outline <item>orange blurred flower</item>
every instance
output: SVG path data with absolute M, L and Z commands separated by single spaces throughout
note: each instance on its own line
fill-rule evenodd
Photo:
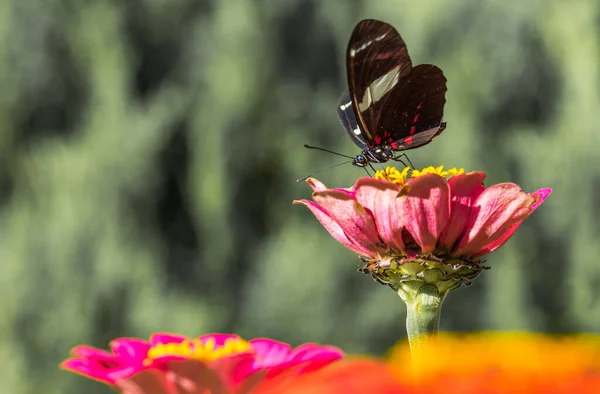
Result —
M 398 345 L 391 350 L 389 360 L 397 376 L 410 388 L 409 392 L 424 394 L 447 393 L 474 394 L 568 394 L 600 394 L 600 338 L 588 335 L 558 337 L 536 334 L 514 333 L 482 333 L 484 334 L 459 335 L 441 334 L 420 347 L 419 352 L 411 354 L 407 344 Z

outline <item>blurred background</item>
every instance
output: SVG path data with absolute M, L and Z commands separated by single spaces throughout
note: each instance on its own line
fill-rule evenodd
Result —
M 512 180 L 528 191 L 551 186 L 554 194 L 523 225 L 507 245 L 487 258 L 490 267 L 471 287 L 452 292 L 444 306 L 441 329 L 454 331 L 521 330 L 548 332 L 600 332 L 600 3 L 595 0 L 560 1 L 480 0 L 435 1 L 297 0 L 97 0 L 88 2 L 61 0 L 4 0 L 0 2 L 0 350 L 4 365 L 0 372 L 3 393 L 109 393 L 109 388 L 57 369 L 71 347 L 83 343 L 105 348 L 117 336 L 147 337 L 154 331 L 168 331 L 193 336 L 211 332 L 236 332 L 248 339 L 265 336 L 292 343 L 318 342 L 336 345 L 349 352 L 381 354 L 404 335 L 405 307 L 395 293 L 356 271 L 361 262 L 329 236 L 305 207 L 291 205 L 293 199 L 310 198 L 309 186 L 294 180 L 341 161 L 339 157 L 302 148 L 305 142 L 352 155 L 359 153 L 337 121 L 335 105 L 346 84 L 345 49 L 354 25 L 363 18 L 379 18 L 394 25 L 404 37 L 414 64 L 435 63 L 449 79 L 445 117 L 449 128 L 430 145 L 408 153 L 416 167 L 440 164 L 487 172 L 487 185 Z M 348 164 L 318 175 L 328 186 L 346 186 L 365 173 Z

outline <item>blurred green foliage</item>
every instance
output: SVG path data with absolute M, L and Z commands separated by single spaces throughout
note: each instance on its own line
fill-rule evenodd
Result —
M 593 0 L 531 0 L 384 1 L 116 0 L 5 0 L 0 3 L 0 254 L 1 307 L 0 342 L 2 393 L 108 393 L 107 388 L 56 368 L 72 346 L 82 343 L 103 347 L 115 336 L 147 336 L 154 331 L 171 331 L 193 336 L 209 332 L 236 332 L 247 338 L 266 336 L 296 344 L 313 341 L 338 345 L 347 351 L 380 354 L 404 335 L 404 306 L 393 292 L 355 271 L 360 261 L 332 239 L 305 208 L 291 205 L 293 199 L 310 197 L 309 187 L 293 180 L 339 161 L 337 157 L 301 148 L 307 142 L 353 155 L 357 152 L 336 119 L 335 104 L 345 85 L 344 53 L 351 30 L 360 18 L 380 18 L 396 26 L 406 41 L 414 63 L 439 64 L 449 81 L 445 115 L 449 129 L 431 144 L 409 154 L 416 167 L 441 164 L 487 171 L 487 184 L 512 180 L 528 191 L 550 186 L 555 192 L 504 248 L 488 257 L 491 267 L 469 288 L 456 291 L 446 301 L 441 322 L 443 330 L 527 330 L 551 332 L 600 331 L 600 168 L 600 2 Z M 318 175 L 330 186 L 349 186 L 362 172 L 348 165 Z

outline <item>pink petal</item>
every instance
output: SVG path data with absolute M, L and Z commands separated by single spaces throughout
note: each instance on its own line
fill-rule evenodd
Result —
M 552 190 L 551 188 L 542 188 L 530 194 L 536 199 L 536 202 L 530 207 L 531 211 L 533 211 L 544 202 L 545 199 L 551 194 Z
M 372 214 L 358 203 L 349 192 L 338 190 L 330 190 L 326 191 L 313 193 L 313 200 L 326 211 L 337 224 L 341 227 L 348 238 L 366 249 L 372 252 L 367 255 L 373 255 L 373 253 L 386 253 L 386 248 L 377 231 Z
M 312 178 L 308 178 L 306 181 L 308 184 L 313 190 L 315 192 L 324 191 L 329 189 L 321 182 L 316 179 Z
M 540 201 L 546 198 L 550 193 L 549 189 L 543 189 L 530 195 L 524 192 L 518 185 L 511 183 L 504 183 L 491 186 L 484 191 L 476 200 L 469 220 L 466 226 L 466 230 L 460 241 L 454 255 L 472 257 L 480 256 L 492 250 L 496 249 L 508 240 L 522 221 L 531 214 Z
M 476 254 L 472 257 L 476 258 L 490 253 L 502 246 L 507 242 L 523 221 L 519 221 L 509 227 L 508 229 L 498 240 L 487 245 L 481 250 Z M 545 188 L 529 194 L 537 200 L 531 205 L 529 215 L 545 200 L 552 190 L 548 188 Z
M 199 337 L 198 338 L 198 339 L 201 343 L 205 344 L 207 341 L 212 340 L 214 341 L 216 347 L 220 347 L 224 345 L 226 341 L 232 339 L 239 340 L 241 339 L 238 335 L 232 334 L 212 333 L 214 334 L 206 334 Z
M 114 357 L 111 361 L 104 358 L 72 358 L 65 361 L 61 364 L 61 368 L 108 384 L 114 385 L 117 379 L 124 376 L 129 376 L 142 368 L 142 367 L 123 363 L 120 359 Z
M 429 253 L 434 251 L 436 247 L 438 239 L 442 231 L 447 225 L 450 214 L 450 188 L 446 180 L 441 176 L 434 174 L 428 174 L 409 180 L 401 191 L 400 197 L 396 199 L 397 208 L 401 215 L 405 226 L 422 249 L 422 253 Z
M 373 214 L 377 230 L 383 241 L 390 247 L 397 250 L 404 251 L 405 247 L 402 239 L 403 219 L 395 202 L 400 190 L 398 186 L 390 182 L 368 178 L 361 178 L 356 182 L 355 197 L 360 205 L 370 210 Z
M 324 357 L 327 358 L 341 358 L 345 355 L 341 350 L 335 347 L 331 346 L 323 345 L 319 345 L 311 343 L 307 343 L 297 347 L 293 349 L 290 356 L 294 359 L 301 360 L 307 360 Z
M 268 366 L 277 365 L 277 364 L 288 360 L 292 349 L 290 345 L 288 344 L 264 338 L 260 338 L 249 341 L 257 356 L 257 363 L 263 367 Z
M 114 384 L 116 382 L 107 377 L 107 369 L 102 367 L 98 363 L 85 359 L 72 358 L 62 362 L 60 366 L 61 368 L 81 375 L 104 383 L 110 384 Z
M 344 246 L 358 254 L 368 256 L 373 255 L 373 253 L 368 249 L 364 247 L 347 236 L 341 226 L 329 215 L 330 214 L 317 204 L 312 201 L 306 200 L 294 200 L 293 204 L 303 204 L 308 207 L 323 226 L 332 236 L 334 238 Z
M 71 351 L 72 354 L 77 356 L 81 358 L 82 357 L 87 358 L 110 359 L 116 359 L 115 355 L 112 353 L 102 349 L 100 349 L 85 345 L 81 345 L 74 347 Z
M 151 346 L 155 346 L 159 344 L 177 343 L 181 343 L 190 339 L 186 337 L 178 334 L 164 333 L 154 333 L 150 338 Z
M 438 246 L 450 251 L 463 231 L 470 214 L 473 205 L 475 201 L 484 190 L 483 182 L 486 176 L 484 172 L 472 172 L 465 174 L 461 174 L 453 176 L 448 180 L 451 194 L 451 201 L 450 218 L 448 224 L 442 233 Z
M 294 349 L 291 356 L 293 361 L 301 362 L 305 362 L 305 363 L 299 372 L 304 373 L 318 369 L 334 361 L 339 360 L 344 357 L 344 353 L 339 349 L 332 346 L 323 346 L 309 343 L 300 346 Z
M 119 338 L 110 342 L 110 346 L 114 354 L 125 362 L 133 362 L 142 363 L 147 356 L 148 350 L 151 348 L 149 342 L 141 339 L 133 338 Z

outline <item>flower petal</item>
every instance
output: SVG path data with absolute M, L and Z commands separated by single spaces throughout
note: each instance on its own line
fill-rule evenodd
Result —
M 450 188 L 447 181 L 441 176 L 434 174 L 426 174 L 412 179 L 401 189 L 400 196 L 396 201 L 398 210 L 403 218 L 404 223 L 407 229 L 421 248 L 422 253 L 429 253 L 434 251 L 439 237 L 442 231 L 447 225 L 450 214 Z
M 142 339 L 132 338 L 119 338 L 110 342 L 110 346 L 114 354 L 127 363 L 139 363 L 141 364 L 146 357 L 151 346 L 149 342 Z
M 448 224 L 442 233 L 438 246 L 450 251 L 463 231 L 466 224 L 469 219 L 472 207 L 475 201 L 485 189 L 483 182 L 486 176 L 484 172 L 472 172 L 465 174 L 459 174 L 451 177 L 448 181 L 450 188 L 451 195 L 450 210 L 450 216 Z
M 315 192 L 324 191 L 329 189 L 323 184 L 323 183 L 318 180 L 314 178 L 308 178 L 306 181 L 308 184 L 313 190 Z
M 249 342 L 256 353 L 257 357 L 257 364 L 263 367 L 269 367 L 289 360 L 292 349 L 290 345 L 285 343 L 264 338 L 258 338 L 252 340 Z
M 360 205 L 354 198 L 351 192 L 340 190 L 329 190 L 321 192 L 317 192 L 313 194 L 313 200 L 320 206 L 329 213 L 331 217 L 343 230 L 347 237 L 364 248 L 371 251 L 368 255 L 373 255 L 373 253 L 385 253 L 386 248 L 377 231 L 372 213 Z
M 532 196 L 536 199 L 536 202 L 530 207 L 531 211 L 535 210 L 536 208 L 542 204 L 547 197 L 551 194 L 552 190 L 551 188 L 543 188 L 529 194 Z
M 506 231 L 500 238 L 495 241 L 490 243 L 484 247 L 477 253 L 472 257 L 476 258 L 490 253 L 502 246 L 508 241 L 513 234 L 518 228 L 521 222 L 521 220 L 509 227 Z M 531 214 L 547 197 L 551 192 L 551 189 L 545 188 L 529 194 L 537 200 L 531 205 L 529 214 Z
M 347 236 L 341 226 L 331 217 L 329 213 L 320 206 L 314 202 L 309 200 L 294 200 L 293 204 L 303 204 L 308 207 L 323 226 L 332 236 L 334 238 L 344 246 L 358 254 L 368 256 L 373 254 L 371 251 L 363 247 L 363 246 Z
M 478 197 L 473 206 L 470 219 L 466 226 L 466 230 L 456 248 L 455 256 L 479 257 L 496 249 L 507 241 L 524 219 L 529 216 L 542 200 L 546 198 L 550 192 L 548 188 L 529 194 L 525 193 L 518 185 L 511 183 L 504 183 L 490 186 Z
M 215 346 L 218 347 L 224 346 L 226 342 L 231 339 L 236 340 L 241 340 L 240 336 L 233 334 L 211 333 L 213 334 L 206 334 L 201 336 L 197 338 L 202 344 L 207 344 L 205 343 L 209 341 L 213 341 Z
M 181 343 L 190 339 L 186 337 L 181 335 L 176 334 L 164 333 L 155 333 L 151 335 L 150 340 L 151 346 L 155 346 L 159 344 L 178 343 Z
M 369 178 L 361 178 L 356 182 L 355 197 L 360 205 L 370 210 L 373 214 L 378 233 L 387 246 L 402 251 L 405 249 L 401 234 L 404 227 L 403 218 L 398 209 L 396 201 L 400 190 L 398 186 L 390 182 Z

